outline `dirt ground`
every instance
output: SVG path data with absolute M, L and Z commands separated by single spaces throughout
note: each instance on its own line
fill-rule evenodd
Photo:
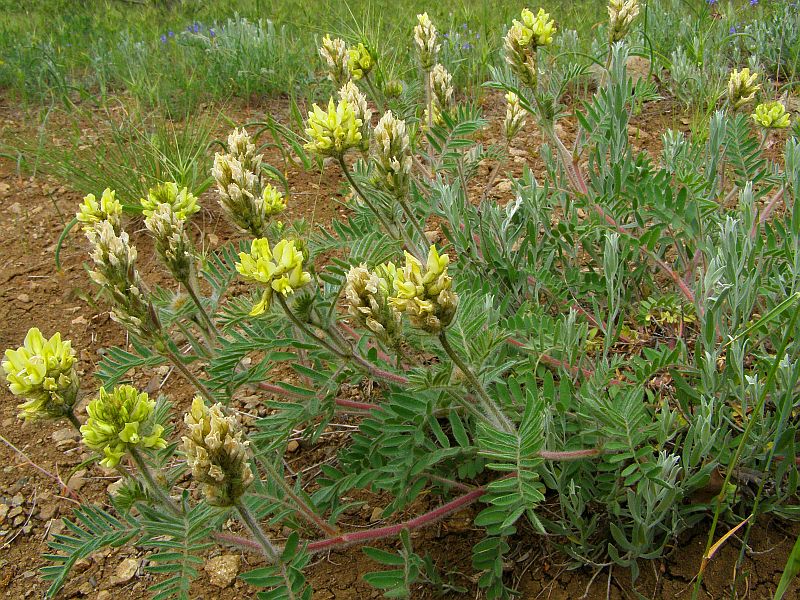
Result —
M 0 349 L 19 346 L 28 328 L 36 325 L 48 336 L 57 330 L 77 348 L 85 388 L 95 390 L 98 382 L 92 377 L 105 347 L 126 344 L 125 335 L 95 298 L 85 269 L 86 245 L 76 229 L 62 253 L 63 270 L 55 271 L 54 251 L 57 238 L 76 209 L 81 197 L 67 188 L 67 183 L 20 175 L 13 160 L 0 159 Z M 107 505 L 107 490 L 119 477 L 95 465 L 78 468 L 89 456 L 66 421 L 23 423 L 16 418 L 16 400 L 3 388 L 0 396 L 0 518 L 0 597 L 13 598 L 40 598 L 47 586 L 39 576 L 48 537 L 64 528 L 59 518 L 70 515 L 75 502 L 57 482 L 70 476 L 70 489 L 79 500 Z M 514 539 L 507 564 L 508 576 L 524 599 L 635 598 L 628 573 L 620 568 L 596 573 L 588 569 L 567 571 L 566 560 L 545 539 L 523 532 Z M 704 583 L 704 598 L 771 598 L 799 529 L 778 521 L 763 521 L 755 528 L 735 593 L 730 592 L 740 543 L 733 537 L 711 562 Z M 149 598 L 146 589 L 158 579 L 145 571 L 148 558 L 135 547 L 103 551 L 77 565 L 60 598 Z M 412 536 L 418 552 L 430 554 L 456 585 L 467 588 L 469 593 L 450 593 L 447 598 L 476 598 L 476 575 L 471 568 L 471 548 L 480 534 L 471 527 L 474 506 Z M 679 540 L 668 559 L 642 564 L 637 590 L 647 599 L 689 598 L 707 537 L 703 527 Z M 317 557 L 307 573 L 319 600 L 381 597 L 360 578 L 364 573 L 378 569 L 357 547 Z M 192 597 L 209 600 L 251 597 L 254 591 L 232 577 L 258 564 L 258 557 L 219 546 L 208 552 L 206 564 L 192 591 Z M 291 213 L 324 224 L 347 211 L 334 200 L 344 189 L 334 169 L 323 177 L 294 170 L 288 174 L 293 190 Z M 637 145 L 656 154 L 660 148 L 659 134 L 666 127 L 688 129 L 688 120 L 669 102 L 647 105 L 630 130 Z M 286 459 L 293 471 L 310 468 L 331 457 L 347 433 L 324 437 L 315 447 L 300 443 Z M 180 407 L 188 404 L 192 393 L 179 378 L 163 369 L 156 372 L 136 372 L 132 378 L 141 388 L 161 389 Z M 224 243 L 233 235 L 219 214 L 213 191 L 202 196 L 204 241 L 212 246 Z M 0 139 L 10 144 L 25 131 L 26 114 L 0 99 Z M 519 174 L 525 161 L 536 171 L 542 168 L 536 153 L 542 139 L 534 132 L 512 146 L 512 169 Z M 370 527 L 374 509 L 383 507 L 384 498 L 364 494 L 366 506 L 345 515 L 341 525 L 345 530 Z M 139 231 L 132 235 L 143 259 L 140 266 L 146 280 L 162 281 L 146 235 Z M 236 399 L 235 406 L 248 415 L 265 414 L 257 394 Z M 486 112 L 494 120 L 487 137 L 497 135 L 502 107 L 489 99 Z M 504 202 L 510 190 L 510 182 L 501 176 L 491 197 Z M 242 110 L 241 121 L 277 107 L 266 105 Z M 425 497 L 412 507 L 417 513 L 434 507 L 441 501 Z M 279 543 L 289 532 L 271 531 Z M 430 591 L 420 590 L 414 598 L 431 598 Z M 342 416 L 340 424 L 352 426 L 352 417 Z M 798 597 L 796 586 L 787 597 Z M 573 132 L 564 125 L 567 138 Z

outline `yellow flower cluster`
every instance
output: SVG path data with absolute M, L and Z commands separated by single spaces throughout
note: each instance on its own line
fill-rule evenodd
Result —
M 451 291 L 452 281 L 447 272 L 449 258 L 446 254 L 440 256 L 434 244 L 430 247 L 424 272 L 420 262 L 410 254 L 405 254 L 406 262 L 403 269 L 397 269 L 390 263 L 385 270 L 395 293 L 387 299 L 393 308 L 408 315 L 413 326 L 437 334 L 450 324 L 455 314 L 458 302 L 456 294 Z
M 409 137 L 407 133 L 405 121 L 395 117 L 391 111 L 387 111 L 380 119 L 374 130 L 374 163 L 376 167 L 376 185 L 382 189 L 397 196 L 405 195 L 408 185 L 408 180 L 412 164 L 412 160 Z
M 188 430 L 188 435 L 183 437 L 183 448 L 194 479 L 203 485 L 203 490 L 209 503 L 216 506 L 231 506 L 241 497 L 255 478 L 248 462 L 247 448 L 250 442 L 243 441 L 235 417 L 231 416 L 225 417 L 220 403 L 208 408 L 199 397 L 195 397 L 189 411 L 185 416 L 184 421 Z
M 156 205 L 145 220 L 145 226 L 154 235 L 156 252 L 177 281 L 188 285 L 193 277 L 194 267 L 192 259 L 192 247 L 185 229 L 185 222 L 175 210 L 174 206 L 168 203 L 161 203 Z
M 360 80 L 362 77 L 367 76 L 374 66 L 375 62 L 371 54 L 362 42 L 356 46 L 352 47 L 348 50 L 348 60 L 347 65 L 350 73 L 353 80 Z
M 728 99 L 732 108 L 737 109 L 747 104 L 754 99 L 756 92 L 761 88 L 760 84 L 756 84 L 759 74 L 755 72 L 751 73 L 749 68 L 743 68 L 741 71 L 733 70 L 730 76 L 728 86 Z
M 75 402 L 79 385 L 79 381 L 75 368 L 75 353 L 69 341 L 62 341 L 59 333 L 55 333 L 48 341 L 38 328 L 31 328 L 27 333 L 23 345 L 16 350 L 6 349 L 2 366 L 10 392 L 27 400 L 19 405 L 20 417 L 26 420 L 41 418 L 55 418 L 68 414 Z
M 360 129 L 362 125 L 362 121 L 356 117 L 353 107 L 345 100 L 340 100 L 337 106 L 331 97 L 326 111 L 315 104 L 309 114 L 305 131 L 309 138 L 309 142 L 304 145 L 305 149 L 323 156 L 341 157 L 348 149 L 358 146 L 362 138 Z
M 790 124 L 790 117 L 783 104 L 777 101 L 759 104 L 755 109 L 755 113 L 751 115 L 755 122 L 763 128 L 772 129 L 779 129 L 788 128 Z
M 329 34 L 323 38 L 322 45 L 318 51 L 320 55 L 326 63 L 328 70 L 328 78 L 338 87 L 342 85 L 349 78 L 348 59 L 348 54 L 345 42 L 339 38 L 331 38 Z
M 134 447 L 153 448 L 165 448 L 166 442 L 162 435 L 164 431 L 162 425 L 152 422 L 155 402 L 146 394 L 129 385 L 116 386 L 109 394 L 104 388 L 100 388 L 98 397 L 91 401 L 87 407 L 88 421 L 80 428 L 84 443 L 90 448 L 103 454 L 100 464 L 108 468 L 114 468 L 126 453 Z
M 430 69 L 435 62 L 440 46 L 437 42 L 437 33 L 436 28 L 430 19 L 427 13 L 417 14 L 418 23 L 414 28 L 414 38 L 416 45 L 422 68 L 426 71 Z
M 184 187 L 180 190 L 176 182 L 165 182 L 154 187 L 149 190 L 146 198 L 139 199 L 145 216 L 149 218 L 160 204 L 167 204 L 171 206 L 175 215 L 179 220 L 183 221 L 200 210 L 196 197 Z
M 311 281 L 310 273 L 302 271 L 304 259 L 303 252 L 295 246 L 295 241 L 283 239 L 270 249 L 269 241 L 265 237 L 253 240 L 250 253 L 239 253 L 240 262 L 236 263 L 236 268 L 245 280 L 265 285 L 261 301 L 255 305 L 250 313 L 251 316 L 260 315 L 268 309 L 271 304 L 273 291 L 287 296 L 295 290 Z
M 109 221 L 117 232 L 121 229 L 121 223 L 122 207 L 120 203 L 115 197 L 115 192 L 107 187 L 103 192 L 99 202 L 93 193 L 85 196 L 76 215 L 78 222 L 82 223 L 84 232 L 88 232 L 97 224 L 103 221 Z
M 372 111 L 369 107 L 366 97 L 353 81 L 348 81 L 338 92 L 341 100 L 346 101 L 352 108 L 356 118 L 362 122 L 360 133 L 361 133 L 361 150 L 365 152 L 369 150 L 370 129 L 371 125 Z
M 541 8 L 535 16 L 529 9 L 523 9 L 521 16 L 522 22 L 515 19 L 505 38 L 505 48 L 506 60 L 520 80 L 527 85 L 533 87 L 536 83 L 538 76 L 536 62 L 536 49 L 541 46 L 550 45 L 556 32 L 556 27 L 554 21 L 550 19 L 550 15 Z
M 522 23 L 526 29 L 530 31 L 531 40 L 535 46 L 546 46 L 552 43 L 554 35 L 557 31 L 554 20 L 550 19 L 550 15 L 540 8 L 536 16 L 527 8 L 521 11 Z
M 371 272 L 363 264 L 357 267 L 352 267 L 347 274 L 344 295 L 347 302 L 349 314 L 384 341 L 392 345 L 396 345 L 401 329 L 401 314 L 388 304 L 388 298 L 392 290 L 386 275 L 393 281 L 396 269 L 391 262 Z
M 284 195 L 271 184 L 265 184 L 262 194 L 262 199 L 266 216 L 269 217 L 279 214 L 285 210 L 287 205 Z

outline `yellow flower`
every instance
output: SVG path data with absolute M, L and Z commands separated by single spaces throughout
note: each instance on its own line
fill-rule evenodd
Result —
M 535 46 L 546 46 L 552 43 L 556 28 L 554 20 L 550 20 L 550 15 L 540 8 L 535 17 L 529 9 L 523 9 L 521 14 L 522 22 L 526 28 L 532 32 L 532 41 Z
M 195 480 L 202 484 L 204 493 L 209 503 L 215 506 L 231 506 L 241 497 L 255 478 L 248 462 L 248 442 L 242 440 L 242 435 L 234 416 L 224 416 L 222 405 L 216 404 L 209 409 L 199 397 L 195 397 L 184 419 L 189 434 L 182 438 L 188 465 Z
M 761 86 L 755 83 L 758 78 L 759 74 L 755 72 L 751 74 L 749 68 L 743 68 L 741 71 L 733 70 L 730 76 L 728 86 L 728 98 L 731 105 L 735 110 L 752 101 Z
M 755 122 L 762 127 L 770 129 L 777 129 L 788 128 L 790 124 L 790 117 L 783 104 L 777 101 L 759 104 L 755 109 L 755 113 L 751 115 Z
M 102 221 L 109 221 L 112 225 L 115 231 L 119 232 L 121 224 L 122 207 L 119 201 L 115 197 L 115 192 L 109 188 L 106 188 L 103 193 L 99 202 L 93 193 L 85 196 L 76 215 L 76 219 L 83 224 L 83 230 L 86 232 L 90 231 L 96 224 Z
M 287 296 L 310 281 L 311 277 L 309 273 L 303 271 L 304 254 L 297 248 L 294 240 L 281 240 L 270 250 L 268 239 L 263 238 L 253 240 L 250 253 L 239 253 L 240 262 L 236 263 L 236 268 L 245 280 L 265 285 L 261 301 L 255 305 L 251 311 L 250 315 L 255 316 L 264 313 L 270 306 L 273 291 Z
M 452 321 L 457 307 L 458 297 L 450 290 L 452 281 L 447 272 L 449 261 L 448 255 L 439 255 L 435 246 L 430 246 L 424 273 L 422 269 L 422 264 L 414 257 L 407 253 L 405 268 L 396 271 L 393 281 L 394 295 L 388 298 L 389 305 L 396 310 L 407 314 L 414 326 L 432 333 L 438 333 Z
M 69 341 L 62 341 L 59 333 L 55 333 L 49 340 L 44 337 L 38 328 L 31 328 L 26 335 L 23 345 L 16 350 L 6 349 L 2 366 L 10 392 L 28 401 L 18 406 L 21 418 L 28 420 L 40 418 L 55 418 L 68 414 L 74 404 L 78 391 L 79 381 L 75 368 L 75 353 Z
M 122 385 L 114 388 L 110 393 L 101 387 L 97 398 L 91 401 L 87 407 L 88 421 L 80 428 L 84 443 L 91 449 L 104 454 L 100 464 L 108 468 L 113 468 L 118 464 L 125 453 L 138 446 L 145 448 L 166 448 L 162 425 L 152 422 L 155 402 L 146 394 L 129 385 Z
M 347 149 L 357 146 L 362 139 L 360 129 L 362 125 L 362 121 L 356 117 L 353 109 L 346 100 L 342 100 L 336 105 L 332 97 L 329 101 L 327 112 L 314 103 L 313 110 L 309 114 L 305 131 L 311 140 L 304 146 L 306 150 L 325 156 L 341 157 Z
M 174 213 L 179 220 L 184 220 L 199 211 L 200 208 L 197 203 L 197 199 L 194 195 L 190 193 L 186 187 L 179 189 L 177 184 L 173 182 L 167 182 L 158 185 L 150 189 L 146 198 L 140 200 L 145 217 L 150 217 L 159 204 L 169 204 L 172 208 Z
M 375 64 L 372 56 L 363 43 L 359 43 L 358 45 L 349 49 L 348 54 L 348 67 L 353 80 L 358 80 L 369 74 Z
M 262 193 L 262 198 L 267 216 L 270 217 L 278 214 L 285 210 L 287 205 L 283 194 L 270 184 L 266 184 Z

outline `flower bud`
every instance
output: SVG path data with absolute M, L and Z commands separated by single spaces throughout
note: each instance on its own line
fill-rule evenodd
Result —
M 204 493 L 209 504 L 216 506 L 231 506 L 237 502 L 254 480 L 254 475 L 248 461 L 248 442 L 242 440 L 242 434 L 234 416 L 225 416 L 221 404 L 216 404 L 210 408 L 206 407 L 201 398 L 195 397 L 184 419 L 188 432 L 182 439 L 188 465 L 195 480 L 202 484 Z
M 80 429 L 86 446 L 104 455 L 99 464 L 111 469 L 118 464 L 125 453 L 136 447 L 160 449 L 166 447 L 166 442 L 162 435 L 164 430 L 162 425 L 153 421 L 155 402 L 146 394 L 129 385 L 122 385 L 114 388 L 110 393 L 101 387 L 97 398 L 91 401 L 87 407 L 88 419 Z
M 108 221 L 118 233 L 121 228 L 121 223 L 122 207 L 120 203 L 115 197 L 115 192 L 109 188 L 105 188 L 99 202 L 93 194 L 89 194 L 85 196 L 76 215 L 76 219 L 83 224 L 83 230 L 88 233 L 94 226 L 103 221 Z
M 388 192 L 400 196 L 405 194 L 408 184 L 408 178 L 411 170 L 412 160 L 409 137 L 406 131 L 406 126 L 404 120 L 395 118 L 391 111 L 387 111 L 381 118 L 375 128 L 374 133 L 375 150 L 374 161 L 376 168 L 376 186 Z
M 414 28 L 414 37 L 421 65 L 424 71 L 428 71 L 434 64 L 438 53 L 440 49 L 440 45 L 436 43 L 437 39 L 437 33 L 435 27 L 426 13 L 417 14 L 418 23 Z
M 731 105 L 735 110 L 747 104 L 754 99 L 756 92 L 760 89 L 761 85 L 755 83 L 758 78 L 758 73 L 750 73 L 749 68 L 743 68 L 741 71 L 733 70 L 730 76 L 728 86 L 728 99 Z
M 525 112 L 521 105 L 519 98 L 514 92 L 509 92 L 505 95 L 506 103 L 506 114 L 504 124 L 504 133 L 507 141 L 510 142 L 525 125 Z
M 339 38 L 332 38 L 327 34 L 323 39 L 322 45 L 319 49 L 319 54 L 327 64 L 328 72 L 328 78 L 333 82 L 336 87 L 340 87 L 349 79 L 348 58 L 348 54 L 345 42 Z
M 75 369 L 75 354 L 70 341 L 62 341 L 59 333 L 55 333 L 49 340 L 43 337 L 38 328 L 32 328 L 27 332 L 23 345 L 16 350 L 6 349 L 2 364 L 9 390 L 13 395 L 21 397 L 27 401 L 19 405 L 20 417 L 26 420 L 56 418 L 69 413 L 75 402 L 79 386 L 79 379 Z
M 783 104 L 777 101 L 759 104 L 755 109 L 755 113 L 751 115 L 755 122 L 763 128 L 772 129 L 779 129 L 788 128 L 790 124 L 790 117 Z
M 433 100 L 438 106 L 440 110 L 448 110 L 452 102 L 453 89 L 452 84 L 452 75 L 440 64 L 436 64 L 429 74 L 431 90 L 433 94 Z
M 609 0 L 608 10 L 609 16 L 609 40 L 612 43 L 622 40 L 627 34 L 633 21 L 639 13 L 639 7 L 638 0 Z
M 175 211 L 173 205 L 167 203 L 163 203 L 156 206 L 145 220 L 145 226 L 154 235 L 156 252 L 177 281 L 188 284 L 192 277 L 193 267 L 191 245 L 185 230 L 185 222 Z
M 111 318 L 124 326 L 128 331 L 144 339 L 154 339 L 160 336 L 161 327 L 153 311 L 151 311 L 146 296 L 147 291 L 135 265 L 137 255 L 136 248 L 130 244 L 128 234 L 122 230 L 117 236 L 111 223 L 103 221 L 86 235 L 93 246 L 91 256 L 96 268 L 88 273 L 95 283 L 99 285 L 112 303 Z
M 505 60 L 522 83 L 532 87 L 536 85 L 538 76 L 535 55 L 531 47 L 533 32 L 518 21 L 514 21 L 514 23 L 507 33 L 504 40 Z
M 375 62 L 371 54 L 362 42 L 348 50 L 348 61 L 347 63 L 352 79 L 356 81 L 368 75 L 374 66 Z

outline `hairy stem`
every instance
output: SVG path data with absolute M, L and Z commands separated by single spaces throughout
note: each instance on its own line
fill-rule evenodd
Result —
M 190 281 L 184 283 L 190 297 L 195 305 L 208 333 L 211 338 L 210 343 L 215 344 L 219 335 L 219 331 L 208 313 L 205 309 L 194 287 Z
M 188 368 L 181 358 L 178 356 L 167 346 L 164 352 L 164 354 L 189 383 L 194 386 L 197 391 L 211 404 L 215 403 L 215 398 L 208 389 Z
M 130 454 L 138 470 L 144 481 L 148 491 L 165 507 L 178 516 L 183 513 L 178 506 L 163 487 L 158 484 L 140 452 L 136 447 L 130 448 Z
M 258 543 L 264 555 L 270 563 L 277 564 L 280 559 L 280 553 L 278 549 L 268 538 L 258 522 L 240 498 L 235 505 L 235 509 L 241 518 L 242 522 L 252 534 Z
M 394 537 L 404 530 L 409 531 L 430 525 L 451 514 L 475 502 L 486 493 L 486 487 L 481 487 L 467 493 L 431 511 L 405 522 L 394 525 L 361 531 L 342 534 L 334 537 L 310 543 L 307 547 L 308 551 L 312 553 L 348 546 L 353 544 Z
M 293 502 L 301 513 L 308 521 L 314 523 L 325 535 L 335 535 L 339 533 L 339 528 L 331 525 L 316 513 L 313 507 L 295 493 L 291 486 L 287 483 L 285 479 L 270 462 L 267 458 L 261 455 L 257 455 L 258 461 L 267 473 Z
M 81 424 L 74 413 L 74 412 L 71 406 L 70 408 L 65 414 L 65 416 L 73 426 L 76 430 L 80 431 Z
M 483 386 L 467 364 L 461 359 L 449 343 L 445 331 L 443 331 L 439 334 L 438 338 L 444 350 L 453 362 L 462 372 L 467 379 L 471 386 L 478 394 L 494 425 L 498 428 L 508 433 L 515 433 L 516 429 L 514 425 L 495 403 L 488 395 Z
M 375 215 L 387 233 L 393 237 L 398 238 L 398 231 L 387 222 L 374 204 L 367 197 L 356 183 L 344 161 L 342 156 L 338 156 L 338 162 L 349 184 L 361 199 Z

